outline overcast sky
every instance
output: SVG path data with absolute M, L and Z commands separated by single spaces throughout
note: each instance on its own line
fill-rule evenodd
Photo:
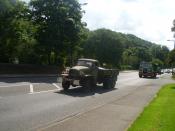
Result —
M 106 28 L 119 32 L 126 33 L 130 33 L 135 35 L 146 40 L 159 44 L 165 45 L 169 47 L 171 50 L 173 47 L 173 42 L 166 41 L 169 39 L 173 39 L 173 33 L 171 32 L 172 22 L 175 18 L 175 1 L 173 0 L 79 0 L 80 3 L 89 3 L 86 5 L 82 6 L 82 7 L 86 12 L 83 17 L 83 21 L 87 23 L 87 27 L 91 30 L 94 30 L 100 28 Z
M 167 39 L 173 39 L 173 33 L 171 32 L 172 22 L 175 18 L 175 1 L 173 0 L 79 0 L 81 4 L 82 3 L 88 3 L 87 5 L 83 6 L 83 9 L 87 12 L 84 14 L 83 21 L 87 22 L 87 27 L 92 30 L 100 28 L 108 28 L 117 32 L 130 33 L 149 41 L 168 46 L 171 50 L 173 47 L 173 42 L 168 42 Z

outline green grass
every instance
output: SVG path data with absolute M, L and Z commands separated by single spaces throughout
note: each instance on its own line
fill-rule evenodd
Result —
M 153 99 L 151 103 L 148 105 L 136 120 L 131 126 L 128 130 L 129 131 L 175 131 L 175 84 L 170 84 L 166 85 L 161 89 L 157 95 L 157 97 Z

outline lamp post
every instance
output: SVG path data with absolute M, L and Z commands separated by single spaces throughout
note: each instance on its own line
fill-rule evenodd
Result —
M 166 40 L 169 41 L 173 41 L 174 43 L 174 50 L 175 48 L 175 40 Z

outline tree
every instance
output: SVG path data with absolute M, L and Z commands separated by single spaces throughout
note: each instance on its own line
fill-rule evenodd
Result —
M 14 7 L 14 3 L 11 2 L 13 1 L 7 0 L 0 0 L 0 48 L 1 46 L 0 51 L 0 62 L 7 62 L 9 61 L 8 46 L 9 41 L 8 38 L 11 32 L 10 24 L 12 20 L 12 19 L 13 16 L 12 11 Z
M 171 29 L 174 33 L 175 31 L 175 20 L 173 20 L 173 27 Z
M 38 40 L 39 44 L 38 49 L 40 49 L 39 53 L 41 57 L 46 57 L 48 61 L 48 64 L 51 64 L 51 59 L 50 55 L 54 53 L 55 55 L 55 63 L 59 64 L 58 63 L 58 61 L 63 62 L 64 57 L 68 57 L 69 56 L 72 58 L 75 48 L 78 44 L 81 37 L 81 30 L 83 27 L 83 25 L 81 21 L 82 15 L 81 7 L 79 3 L 75 0 L 33 0 L 30 2 L 30 6 L 32 13 L 32 19 L 35 24 L 38 25 L 38 31 L 36 35 L 36 39 Z M 64 63 L 59 63 L 62 64 Z
M 35 63 L 34 58 L 33 54 L 34 54 L 33 47 L 36 42 L 33 36 L 36 31 L 36 30 L 29 18 L 29 13 L 28 6 L 23 2 L 16 0 L 6 0 L 4 1 L 0 0 L 1 6 L 4 8 L 1 8 L 0 17 L 1 21 L 0 22 L 0 47 L 1 45 L 0 52 L 0 61 L 3 62 L 8 62 L 12 63 L 13 61 L 17 59 L 22 63 Z
M 168 61 L 167 59 L 169 66 L 174 67 L 175 65 L 175 50 L 173 50 L 169 53 L 168 57 Z
M 88 58 L 92 58 L 97 59 L 102 63 L 106 63 L 108 67 L 109 66 L 112 67 L 116 67 L 120 65 L 122 52 L 123 52 L 123 45 L 120 43 L 118 38 L 117 37 L 115 32 L 105 29 L 101 29 L 97 30 L 92 32 L 91 31 L 87 40 L 83 45 L 84 52 L 84 56 Z
M 122 57 L 123 59 L 123 64 L 125 65 L 129 65 L 133 67 L 131 68 L 138 69 L 139 65 L 141 61 L 151 61 L 151 55 L 149 51 L 145 48 L 141 47 L 132 47 L 128 49 L 126 49 L 123 53 Z

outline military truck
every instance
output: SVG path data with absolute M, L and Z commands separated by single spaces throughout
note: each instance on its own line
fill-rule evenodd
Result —
M 78 60 L 77 64 L 73 67 L 69 69 L 68 69 L 62 73 L 62 86 L 64 90 L 68 90 L 71 84 L 73 87 L 77 86 L 81 86 L 85 88 L 85 90 L 89 91 L 95 87 L 97 83 L 98 84 L 99 84 L 103 83 L 103 87 L 106 88 L 114 88 L 116 83 L 118 74 L 119 74 L 119 70 L 117 69 L 106 69 L 99 66 L 99 62 L 96 60 L 92 59 L 88 59 L 82 58 L 83 59 L 78 59 Z
M 139 76 L 140 78 L 145 77 L 149 77 L 156 78 L 157 74 L 157 70 L 154 68 L 153 67 L 152 63 L 148 62 L 142 62 L 140 63 L 139 72 Z

